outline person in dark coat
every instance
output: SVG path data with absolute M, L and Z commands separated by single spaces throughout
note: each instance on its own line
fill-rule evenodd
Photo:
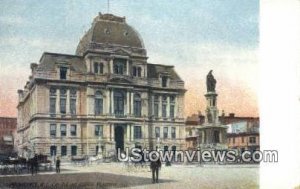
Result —
M 34 166 L 35 174 L 39 173 L 38 172 L 38 168 L 39 166 L 38 163 L 38 158 L 37 153 L 34 157 Z
M 33 176 L 34 172 L 34 158 L 30 158 L 32 159 L 29 159 L 29 160 L 30 169 Z
M 152 178 L 154 184 L 155 182 L 158 183 L 159 171 L 159 170 L 161 167 L 161 162 L 159 156 L 157 160 L 158 161 L 151 161 L 150 166 L 150 167 L 152 171 Z M 156 157 L 152 158 L 155 159 L 156 159 Z
M 61 161 L 60 163 L 60 159 L 61 158 L 57 157 L 56 164 L 56 173 L 60 173 L 60 165 Z

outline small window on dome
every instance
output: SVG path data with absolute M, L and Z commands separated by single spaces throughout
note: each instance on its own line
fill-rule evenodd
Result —
M 124 31 L 124 34 L 123 32 L 124 36 L 128 36 L 129 35 L 128 31 Z

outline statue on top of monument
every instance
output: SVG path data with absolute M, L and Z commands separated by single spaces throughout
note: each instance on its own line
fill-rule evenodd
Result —
M 212 76 L 212 71 L 214 70 L 210 70 L 207 76 L 206 80 L 207 92 L 215 92 L 216 82 L 216 81 L 213 75 Z

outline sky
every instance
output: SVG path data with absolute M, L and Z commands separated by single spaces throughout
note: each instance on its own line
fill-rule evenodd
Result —
M 217 81 L 218 105 L 220 112 L 224 110 L 227 114 L 233 112 L 237 115 L 244 116 L 258 116 L 259 112 L 258 105 L 258 80 L 259 8 L 259 0 L 199 0 L 195 1 L 185 0 L 145 0 L 141 1 L 133 0 L 110 0 L 108 11 L 107 0 L 70 0 L 66 1 L 54 0 L 35 1 L 31 0 L 0 0 L 0 116 L 17 117 L 17 90 L 23 88 L 30 74 L 30 63 L 38 62 L 43 52 L 50 52 L 74 54 L 79 40 L 90 27 L 93 19 L 100 12 L 105 13 L 109 12 L 118 16 L 125 16 L 127 23 L 135 28 L 142 36 L 150 63 L 174 65 L 177 72 L 185 82 L 186 91 L 185 98 L 185 116 L 200 112 L 204 113 L 206 107 L 204 94 L 206 91 L 205 78 L 211 68 Z

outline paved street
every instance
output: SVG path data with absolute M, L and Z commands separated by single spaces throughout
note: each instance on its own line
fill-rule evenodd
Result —
M 230 165 L 225 166 L 213 165 L 202 166 L 192 165 L 174 165 L 170 167 L 162 167 L 160 174 L 161 182 L 158 184 L 151 184 L 151 173 L 148 167 L 141 168 L 141 167 L 136 168 L 133 166 L 126 166 L 120 163 L 105 163 L 103 164 L 88 166 L 74 166 L 69 164 L 63 165 L 61 174 L 57 174 L 53 172 L 46 172 L 33 176 L 29 175 L 13 176 L 0 176 L 1 189 L 5 186 L 10 186 L 6 188 L 81 188 L 85 189 L 96 188 L 226 188 L 230 189 L 237 188 L 258 188 L 259 180 L 259 169 L 257 165 Z

